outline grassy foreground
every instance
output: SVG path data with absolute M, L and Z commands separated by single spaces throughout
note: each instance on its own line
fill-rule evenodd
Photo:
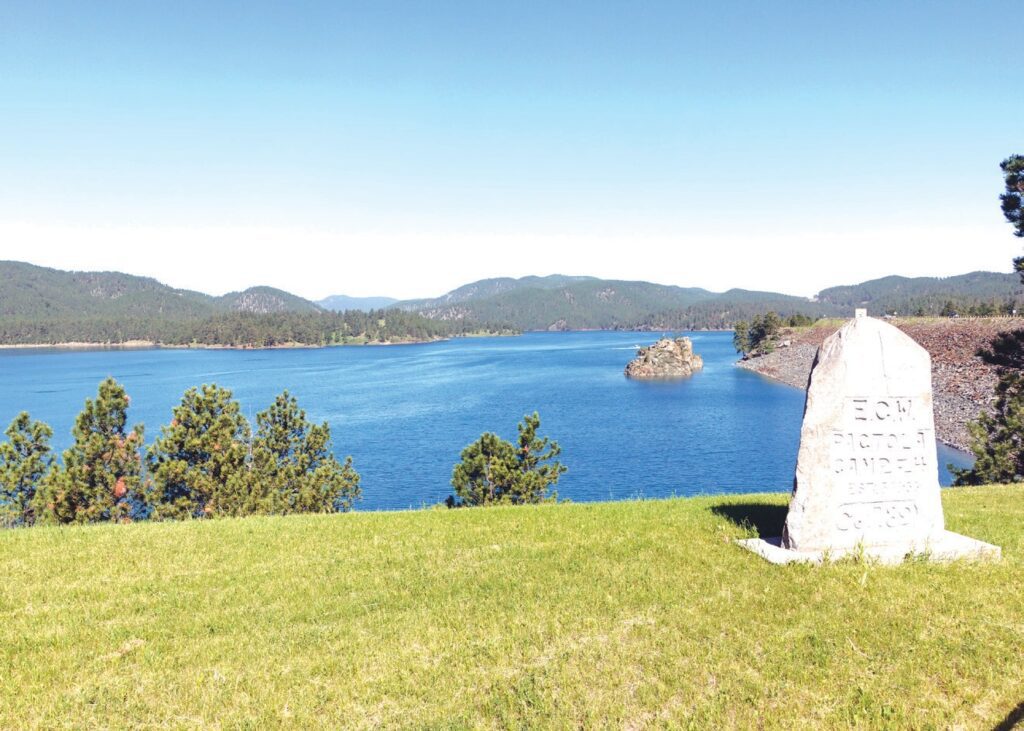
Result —
M 745 520 L 770 533 L 782 525 L 786 495 L 762 495 L 597 504 L 231 520 L 207 522 L 6 531 L 0 537 L 0 727 L 485 727 L 723 727 L 808 728 L 860 726 L 904 728 L 989 728 L 1024 716 L 1024 487 L 949 489 L 944 495 L 948 527 L 1004 547 L 1001 564 L 772 566 L 731 544 Z

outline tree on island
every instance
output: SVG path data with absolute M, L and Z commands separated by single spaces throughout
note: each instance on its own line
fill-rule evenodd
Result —
M 538 413 L 534 412 L 518 424 L 518 437 L 516 445 L 488 431 L 461 451 L 461 461 L 454 466 L 451 482 L 456 494 L 445 501 L 449 507 L 465 507 L 498 504 L 519 504 L 557 501 L 557 493 L 552 489 L 568 469 L 555 459 L 562 453 L 558 443 L 536 435 L 541 423 Z
M 143 442 L 143 425 L 137 425 L 129 431 L 127 427 L 127 411 L 130 400 L 123 387 L 111 377 L 100 383 L 96 400 L 88 399 L 73 428 L 74 443 L 63 455 L 63 467 L 51 469 L 43 479 L 34 497 L 36 521 L 59 524 L 128 520 L 139 494 L 141 465 L 140 448 Z
M 993 482 L 1018 482 L 1024 480 L 1024 330 L 1020 329 L 999 334 L 986 349 L 980 350 L 978 354 L 985 361 L 996 366 L 1000 375 L 996 390 L 996 402 L 991 412 L 983 412 L 978 420 L 968 425 L 971 436 L 970 447 L 975 456 L 975 464 L 969 469 L 953 468 L 956 485 L 983 484 Z M 1004 175 L 1005 191 L 1000 196 L 1002 210 L 1006 220 L 1014 226 L 1014 236 L 1024 237 L 1024 212 L 1022 208 L 1022 195 L 1024 191 L 1024 156 L 1013 154 L 999 165 Z M 1018 257 L 1012 262 L 1024 283 L 1024 257 Z
M 192 387 L 185 392 L 179 405 L 173 408 L 171 423 L 161 429 L 161 435 L 147 451 L 147 460 L 150 476 L 144 496 L 154 519 L 170 519 L 195 518 L 216 515 L 238 515 L 245 511 L 250 491 L 246 473 L 246 464 L 249 451 L 250 427 L 231 391 L 214 385 L 204 385 L 199 389 Z
M 321 513 L 351 510 L 354 501 L 361 495 L 359 474 L 353 469 L 351 455 L 341 464 L 330 450 L 331 435 L 328 423 L 314 424 L 307 419 L 305 411 L 299 408 L 296 398 L 286 391 L 276 397 L 275 402 L 266 410 L 256 415 L 257 428 L 252 447 L 252 483 L 257 494 L 255 500 L 257 511 L 263 514 Z
M 0 444 L 0 528 L 21 525 L 31 525 L 34 521 L 34 500 L 38 486 L 45 474 L 52 468 L 53 460 L 49 442 L 54 431 L 45 423 L 31 420 L 27 412 L 21 412 L 11 423 L 5 432 L 8 440 Z

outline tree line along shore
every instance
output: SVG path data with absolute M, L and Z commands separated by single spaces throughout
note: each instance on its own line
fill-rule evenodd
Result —
M 175 317 L 150 317 L 70 318 L 8 317 L 0 318 L 0 345 L 8 347 L 85 347 L 106 346 L 129 347 L 221 347 L 244 348 L 306 347 L 359 344 L 391 344 L 435 341 L 455 337 L 485 334 L 494 335 L 515 333 L 512 327 L 473 322 L 433 320 L 418 314 L 396 309 L 368 311 L 322 312 L 227 313 L 201 318 Z

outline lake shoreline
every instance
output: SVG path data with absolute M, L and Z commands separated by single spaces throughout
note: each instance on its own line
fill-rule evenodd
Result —
M 641 333 L 670 332 L 715 333 L 732 331 L 715 329 L 681 330 L 657 330 L 651 329 L 629 330 L 610 330 L 594 328 L 574 330 L 529 330 L 513 333 L 471 333 L 444 338 L 316 344 L 293 342 L 270 345 L 239 345 L 196 343 L 184 344 L 171 344 L 148 340 L 131 340 L 113 343 L 78 341 L 70 341 L 58 343 L 0 343 L 0 351 L 9 350 L 140 350 L 150 349 L 199 350 L 264 350 L 319 349 L 353 346 L 378 346 L 419 345 L 446 342 L 456 339 L 469 339 L 485 337 L 517 337 L 527 333 L 532 334 L 559 333 L 563 334 L 580 333 L 603 333 L 632 332 Z
M 0 344 L 0 350 L 96 350 L 110 351 L 119 350 L 143 350 L 152 349 L 177 350 L 257 350 L 319 349 L 355 346 L 384 346 L 429 344 L 450 341 L 450 337 L 425 340 L 378 341 L 323 344 L 289 343 L 270 345 L 239 345 L 217 344 L 167 344 L 154 341 L 136 340 L 114 343 L 87 342 L 73 341 L 58 343 L 12 344 Z

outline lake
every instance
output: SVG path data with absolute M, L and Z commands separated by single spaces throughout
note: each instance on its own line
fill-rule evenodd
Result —
M 125 385 L 131 398 L 130 423 L 144 422 L 151 443 L 187 387 L 213 383 L 232 389 L 250 420 L 284 389 L 291 391 L 312 420 L 330 422 L 336 455 L 352 455 L 364 492 L 358 510 L 416 508 L 441 502 L 451 491 L 449 479 L 462 448 L 488 430 L 513 440 L 521 416 L 537 410 L 542 418 L 540 433 L 558 441 L 563 451 L 561 460 L 569 469 L 558 486 L 559 497 L 589 501 L 791 489 L 804 399 L 803 392 L 734 366 L 731 332 L 690 333 L 696 352 L 704 357 L 705 370 L 684 381 L 652 383 L 626 380 L 622 371 L 637 347 L 654 341 L 652 333 L 584 332 L 576 333 L 529 333 L 520 337 L 463 339 L 420 345 L 243 351 L 158 349 L 73 351 L 0 350 L 0 429 L 22 409 L 53 426 L 58 450 L 70 445 L 73 420 L 104 377 L 113 376 Z M 968 465 L 970 456 L 939 445 L 940 481 L 950 484 L 946 464 Z

